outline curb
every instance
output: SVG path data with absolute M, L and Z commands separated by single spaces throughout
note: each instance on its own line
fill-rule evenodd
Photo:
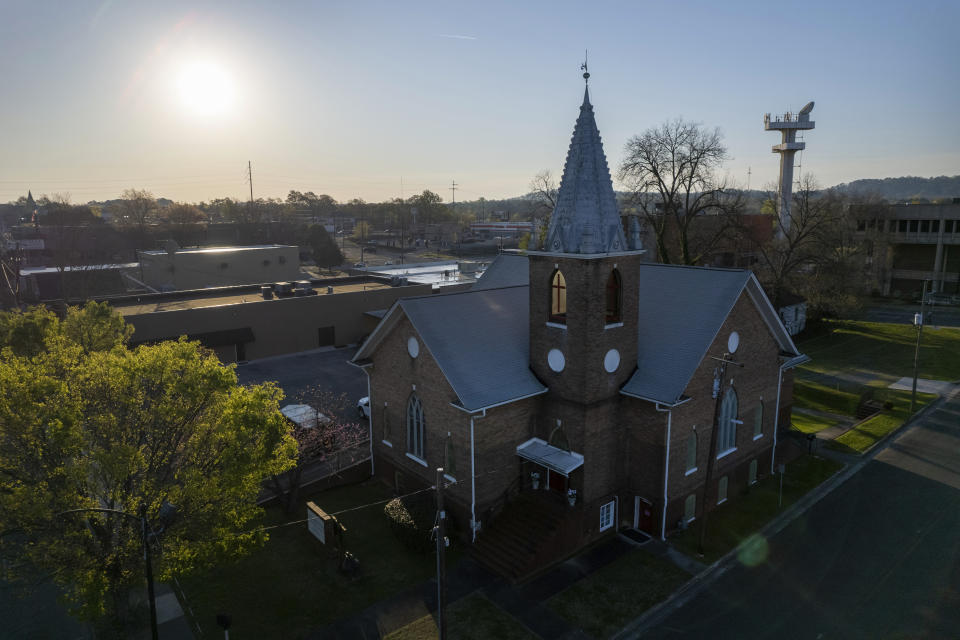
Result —
M 769 538 L 775 535 L 810 508 L 848 480 L 888 446 L 894 437 L 934 410 L 938 409 L 948 400 L 960 393 L 958 388 L 932 402 L 926 407 L 912 416 L 899 427 L 888 434 L 860 456 L 856 462 L 847 464 L 834 475 L 792 505 L 754 534 Z M 741 549 L 745 548 L 748 538 L 683 585 L 668 598 L 645 612 L 611 637 L 615 640 L 638 637 L 662 621 L 698 594 L 704 588 L 723 575 L 734 563 Z

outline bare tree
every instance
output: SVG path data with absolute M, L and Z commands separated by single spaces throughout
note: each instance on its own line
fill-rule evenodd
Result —
M 534 217 L 539 219 L 539 233 L 536 243 L 536 248 L 543 248 L 552 213 L 556 207 L 556 201 L 558 193 L 558 185 L 548 168 L 539 172 L 532 178 L 529 186 L 531 195 L 534 201 Z
M 127 189 L 121 194 L 120 213 L 120 224 L 134 226 L 138 229 L 138 249 L 144 249 L 147 236 L 147 225 L 156 212 L 157 204 L 153 194 L 147 190 Z
M 726 223 L 716 224 L 720 218 L 713 220 L 710 229 L 696 229 L 707 215 L 725 216 L 742 209 L 743 201 L 740 192 L 730 187 L 718 173 L 728 154 L 719 129 L 706 130 L 699 124 L 677 119 L 648 130 L 628 140 L 618 178 L 631 192 L 631 203 L 646 220 L 654 234 L 659 261 L 666 263 L 696 264 L 708 253 L 727 230 Z

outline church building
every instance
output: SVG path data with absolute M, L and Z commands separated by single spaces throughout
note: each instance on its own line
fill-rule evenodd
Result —
M 482 561 L 511 578 L 522 578 L 622 527 L 633 527 L 660 538 L 688 525 L 776 468 L 778 434 L 788 428 L 792 396 L 792 368 L 805 361 L 754 276 L 749 271 L 657 264 L 645 260 L 636 229 L 624 230 L 589 94 L 585 91 L 543 250 L 501 255 L 470 291 L 401 299 L 393 305 L 353 359 L 368 374 L 374 473 L 403 493 L 433 484 L 438 466 L 445 469 L 447 507 Z

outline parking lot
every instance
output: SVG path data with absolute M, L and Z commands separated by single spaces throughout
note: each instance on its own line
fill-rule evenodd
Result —
M 348 403 L 342 418 L 352 420 L 357 418 L 356 401 L 368 393 L 366 375 L 358 368 L 347 362 L 355 355 L 357 347 L 352 346 L 341 348 L 326 348 L 251 361 L 236 368 L 240 384 L 255 384 L 268 381 L 275 381 L 285 393 L 284 404 L 297 403 L 312 388 L 337 394 L 346 393 Z

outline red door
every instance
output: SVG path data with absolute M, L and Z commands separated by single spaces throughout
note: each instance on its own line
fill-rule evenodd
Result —
M 654 525 L 653 510 L 653 506 L 651 502 L 639 496 L 635 496 L 635 514 L 634 523 L 636 529 L 649 533 L 654 533 L 653 529 Z
M 552 471 L 548 471 L 549 479 L 548 484 L 550 490 L 559 493 L 565 493 L 566 489 L 566 477 L 559 473 Z

